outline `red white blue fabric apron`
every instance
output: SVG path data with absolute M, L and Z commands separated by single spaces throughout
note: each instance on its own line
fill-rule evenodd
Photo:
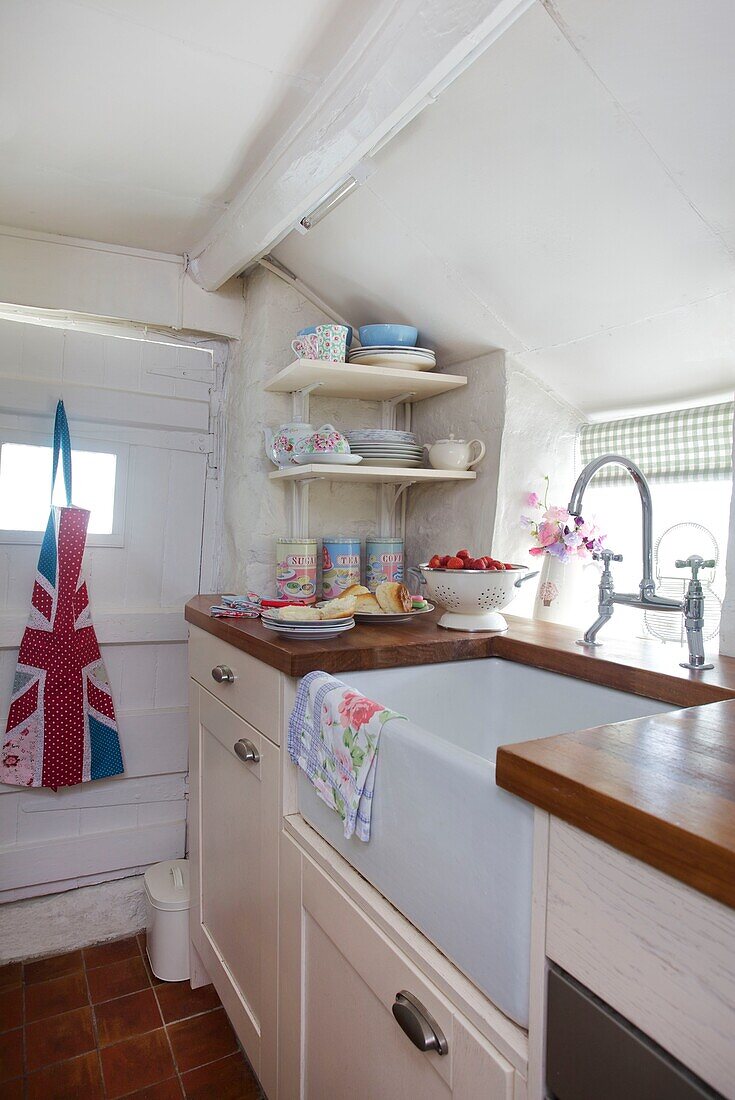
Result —
M 112 695 L 90 615 L 87 587 L 80 574 L 90 512 L 71 505 L 71 442 L 62 401 L 57 404 L 54 432 L 52 491 L 61 454 L 67 507 L 52 506 L 41 549 L 32 596 L 30 615 L 20 648 L 0 766 L 0 781 L 8 784 L 56 789 L 124 772 Z

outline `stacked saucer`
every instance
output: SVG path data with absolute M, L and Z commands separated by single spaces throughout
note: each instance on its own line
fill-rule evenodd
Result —
M 364 365 L 388 367 L 410 370 L 430 370 L 436 367 L 436 355 L 431 349 L 415 347 L 381 346 L 357 347 L 349 353 L 348 362 L 357 365 Z
M 267 629 L 288 637 L 306 640 L 323 639 L 337 636 L 355 627 L 354 617 L 326 620 L 309 620 L 305 621 L 287 620 L 264 613 L 261 618 L 262 626 Z
M 364 464 L 383 467 L 394 467 L 417 468 L 423 465 L 423 448 L 416 441 L 415 435 L 410 432 L 386 429 L 364 429 L 346 433 L 351 452 L 362 456 Z

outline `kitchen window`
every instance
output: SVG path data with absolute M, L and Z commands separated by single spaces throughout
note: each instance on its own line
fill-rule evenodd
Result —
M 5 429 L 0 436 L 0 543 L 40 543 L 47 524 L 50 503 L 64 505 L 66 500 L 60 462 L 51 502 L 50 489 L 53 450 L 42 435 Z M 90 510 L 87 544 L 93 546 L 122 546 L 124 541 L 125 495 L 127 476 L 127 445 L 98 440 L 80 441 L 77 437 L 72 452 L 73 474 L 73 504 Z

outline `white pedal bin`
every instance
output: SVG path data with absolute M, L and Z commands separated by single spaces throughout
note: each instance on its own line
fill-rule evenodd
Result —
M 190 897 L 189 863 L 187 859 L 178 859 L 159 863 L 148 868 L 144 875 L 147 916 L 147 952 L 152 971 L 159 979 L 167 981 L 181 981 L 189 978 L 189 919 Z

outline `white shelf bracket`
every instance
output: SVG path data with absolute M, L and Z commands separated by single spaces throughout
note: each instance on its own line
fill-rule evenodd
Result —
M 416 396 L 416 391 L 409 391 L 394 398 L 381 402 L 381 427 L 389 429 L 395 429 L 397 418 L 397 406 L 404 403 Z
M 305 538 L 309 536 L 308 528 L 309 524 L 309 486 L 312 482 L 324 480 L 323 477 L 316 476 L 291 482 L 291 516 L 289 537 L 294 539 Z
M 300 418 L 307 423 L 309 419 L 309 400 L 310 394 L 323 386 L 323 382 L 316 382 L 299 390 L 293 391 L 292 396 L 292 414 L 294 418 Z
M 408 482 L 397 484 L 381 484 L 378 499 L 378 536 L 392 537 L 395 532 L 395 519 L 397 505 L 400 499 L 405 503 L 407 491 L 413 482 Z M 401 508 L 401 529 L 400 536 L 405 538 L 405 507 Z

